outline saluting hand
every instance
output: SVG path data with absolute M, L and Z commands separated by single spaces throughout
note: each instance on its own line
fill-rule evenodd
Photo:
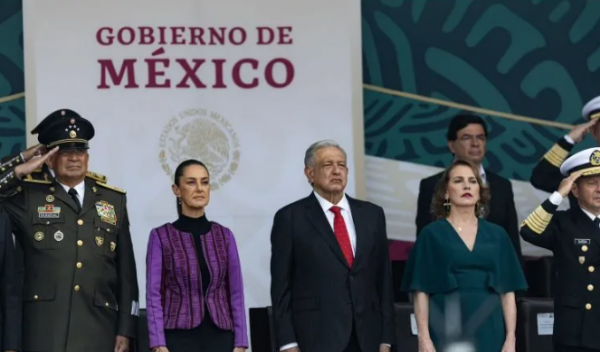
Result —
M 580 170 L 573 173 L 569 176 L 563 179 L 561 182 L 557 191 L 563 198 L 567 196 L 570 192 L 574 183 L 582 174 L 584 170 Z
M 25 160 L 23 161 L 28 161 L 35 156 L 40 156 L 46 153 L 47 151 L 45 146 L 41 144 L 38 144 L 33 146 L 22 152 L 22 154 Z
M 582 140 L 586 132 L 591 132 L 595 124 L 597 123 L 598 119 L 594 119 L 590 121 L 576 126 L 568 133 L 568 134 L 574 142 L 578 143 Z
M 37 157 L 33 157 L 35 152 L 28 152 L 32 155 L 29 159 L 25 154 L 25 152 L 29 151 L 31 148 L 24 152 L 24 156 L 27 161 L 22 164 L 17 166 L 14 170 L 18 178 L 31 174 L 35 169 L 39 169 L 45 163 L 47 159 L 53 155 L 58 151 L 59 147 L 56 147 L 51 150 L 42 156 Z M 36 149 L 40 151 L 42 149 Z

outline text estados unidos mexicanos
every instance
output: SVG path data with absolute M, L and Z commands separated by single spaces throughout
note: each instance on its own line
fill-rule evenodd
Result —
M 139 88 L 141 83 L 144 88 L 228 88 L 226 78 L 230 77 L 233 85 L 245 89 L 260 87 L 261 81 L 274 88 L 284 88 L 290 85 L 294 78 L 295 70 L 292 61 L 282 57 L 276 57 L 264 62 L 251 58 L 232 59 L 218 58 L 209 59 L 197 58 L 168 58 L 164 46 L 169 45 L 178 46 L 182 45 L 195 46 L 224 46 L 228 45 L 239 46 L 250 43 L 248 31 L 241 27 L 155 27 L 141 26 L 139 27 L 100 27 L 96 33 L 96 42 L 102 46 L 134 46 L 157 45 L 161 46 L 150 54 L 150 58 L 141 59 L 129 58 L 118 61 L 108 58 L 97 59 L 101 69 L 99 89 L 108 89 L 114 86 L 122 86 L 126 88 Z M 255 27 L 256 38 L 251 42 L 257 46 L 276 45 L 293 45 L 292 26 L 268 27 Z M 136 69 L 144 69 L 147 73 L 147 81 L 142 83 L 136 77 Z M 183 72 L 181 76 L 167 78 L 167 72 Z

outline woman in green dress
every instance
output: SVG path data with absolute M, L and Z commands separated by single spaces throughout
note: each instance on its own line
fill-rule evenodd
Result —
M 489 196 L 489 189 L 483 185 L 477 169 L 466 161 L 455 161 L 446 171 L 437 186 L 432 205 L 432 211 L 438 219 L 424 228 L 418 238 L 410 254 L 402 284 L 402 290 L 413 293 L 414 309 L 417 323 L 419 342 L 419 352 L 443 352 L 452 345 L 464 343 L 472 347 L 463 351 L 492 352 L 515 352 L 516 305 L 514 292 L 527 289 L 527 285 L 519 261 L 509 237 L 503 228 L 483 219 Z

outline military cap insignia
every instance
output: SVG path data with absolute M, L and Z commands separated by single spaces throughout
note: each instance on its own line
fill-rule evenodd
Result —
M 111 241 L 110 244 L 110 251 L 113 252 L 115 251 L 116 247 L 116 243 Z
M 36 232 L 34 235 L 34 239 L 39 242 L 43 240 L 45 236 L 43 232 Z
M 116 225 L 117 221 L 117 219 L 115 211 L 114 206 L 110 204 L 105 201 L 100 201 L 95 204 L 97 212 L 101 219 L 101 221 L 109 223 L 113 225 Z
M 104 238 L 100 236 L 96 236 L 95 239 L 95 241 L 98 247 L 102 246 L 104 242 Z
M 77 137 L 77 134 L 75 130 L 71 130 L 69 133 L 69 137 L 74 139 L 75 138 Z
M 590 154 L 590 164 L 594 166 L 596 166 L 600 165 L 600 151 L 596 150 Z
M 53 195 L 47 195 L 46 197 L 46 201 L 50 203 L 54 201 L 55 199 Z

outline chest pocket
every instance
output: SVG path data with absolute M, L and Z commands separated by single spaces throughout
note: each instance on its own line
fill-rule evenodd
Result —
M 34 248 L 42 250 L 51 250 L 60 248 L 63 244 L 68 242 L 65 227 L 65 222 L 64 217 L 56 218 L 40 218 L 37 214 L 33 216 L 32 223 L 32 231 L 29 235 Z
M 113 225 L 103 221 L 98 218 L 94 218 L 94 244 L 97 254 L 111 258 L 115 259 L 118 245 L 118 228 Z

